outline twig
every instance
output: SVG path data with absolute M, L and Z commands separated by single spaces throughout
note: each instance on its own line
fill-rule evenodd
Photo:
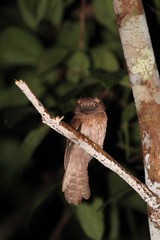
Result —
M 79 48 L 82 49 L 84 48 L 84 44 L 85 28 L 85 23 L 86 7 L 86 2 L 85 0 L 81 0 L 81 4 L 80 15 L 80 35 L 79 44 Z
M 57 225 L 53 230 L 50 235 L 48 240 L 53 240 L 58 239 L 58 238 L 62 231 L 65 226 L 68 222 L 72 216 L 72 212 L 67 210 L 65 210 L 65 211 L 62 215 Z
M 16 79 L 16 84 L 23 92 L 41 115 L 42 117 L 42 122 L 46 124 L 53 129 L 77 144 L 102 163 L 103 165 L 116 173 L 132 187 L 141 197 L 150 207 L 159 210 L 160 206 L 160 202 L 158 198 L 149 188 L 130 173 L 126 170 L 118 163 L 107 153 L 96 144 L 88 138 L 64 122 L 61 121 L 63 117 L 51 117 L 42 104 L 35 96 L 31 91 L 25 82 L 21 80 L 17 81 Z

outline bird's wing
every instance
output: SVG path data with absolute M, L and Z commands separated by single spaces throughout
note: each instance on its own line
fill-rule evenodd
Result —
M 62 187 L 62 191 L 65 192 L 65 197 L 68 202 L 77 205 L 81 202 L 82 198 L 88 199 L 90 195 L 90 192 L 88 180 L 88 173 L 87 169 L 88 165 L 88 160 L 86 164 L 83 158 L 86 158 L 86 154 L 84 150 L 82 149 L 77 149 L 77 146 L 72 141 L 68 140 L 67 142 L 64 159 L 65 173 L 63 180 Z M 82 123 L 81 118 L 74 117 L 71 122 L 71 127 L 72 125 L 75 129 L 80 131 Z M 80 154 L 76 156 L 78 150 L 79 153 Z
M 69 161 L 69 157 L 73 148 L 75 144 L 71 141 L 68 139 L 67 142 L 65 151 L 64 160 L 64 165 L 65 169 L 67 168 Z M 81 119 L 76 117 L 73 117 L 72 121 L 71 119 L 71 126 L 77 130 L 80 131 L 81 127 Z

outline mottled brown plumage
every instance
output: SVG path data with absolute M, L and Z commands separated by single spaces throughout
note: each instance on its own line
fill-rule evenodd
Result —
M 92 157 L 91 155 L 77 145 L 69 140 L 67 142 L 64 159 L 65 174 L 63 179 L 62 190 L 65 194 L 66 200 L 70 203 L 77 205 L 82 201 L 82 198 L 87 199 L 90 197 L 90 192 L 88 174 L 88 164 Z M 71 121 L 71 125 L 76 129 L 85 135 L 98 144 L 102 147 L 104 140 L 106 131 L 107 123 L 107 116 L 105 112 L 105 107 L 103 103 L 100 99 L 96 98 L 82 98 L 78 100 L 76 109 L 75 110 L 75 115 Z

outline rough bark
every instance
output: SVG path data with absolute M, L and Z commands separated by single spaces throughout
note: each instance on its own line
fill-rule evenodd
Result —
M 145 179 L 147 185 L 160 199 L 160 119 L 160 81 L 152 46 L 149 33 L 143 6 L 141 0 L 114 0 L 113 2 L 117 18 L 120 35 L 123 49 L 127 65 L 137 111 L 139 124 L 140 128 L 144 159 Z M 158 210 L 148 207 L 148 215 L 151 239 L 154 240 L 160 239 L 160 215 Z

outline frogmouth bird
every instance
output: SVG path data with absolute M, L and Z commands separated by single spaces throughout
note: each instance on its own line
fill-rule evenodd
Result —
M 68 139 L 65 151 L 64 162 L 65 173 L 63 178 L 62 189 L 65 195 L 67 202 L 72 204 L 77 205 L 82 201 L 82 198 L 87 199 L 90 197 L 90 192 L 88 172 L 88 165 L 92 157 L 92 156 L 76 144 L 69 140 Z M 80 98 L 77 102 L 77 106 L 75 110 L 75 114 L 71 122 L 72 127 L 79 131 L 100 146 L 103 147 L 103 144 L 106 132 L 107 122 L 107 116 L 105 112 L 105 107 L 103 103 L 99 98 L 95 98 L 88 97 L 86 98 Z

